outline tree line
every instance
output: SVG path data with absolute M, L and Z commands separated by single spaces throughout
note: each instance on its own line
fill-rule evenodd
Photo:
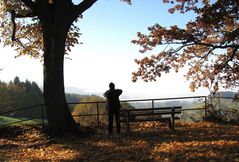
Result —
M 40 106 L 35 105 L 39 105 L 44 104 L 43 92 L 36 82 L 32 81 L 32 82 L 28 80 L 22 81 L 20 79 L 17 75 L 12 81 L 6 82 L 0 80 L 0 113 L 6 112 L 22 108 L 36 106 L 32 108 L 24 110 L 17 111 L 12 113 L 6 114 L 6 116 L 17 117 L 31 117 L 36 116 L 34 117 L 41 115 L 41 111 Z M 83 95 L 70 93 L 66 93 L 68 94 L 65 94 L 67 102 L 70 103 L 76 102 L 75 103 L 79 102 L 84 98 L 89 98 L 90 96 Z M 69 105 L 70 110 L 73 111 L 73 106 Z M 96 98 L 95 96 L 94 99 Z
M 43 102 L 43 95 L 42 91 L 36 82 L 32 82 L 28 80 L 22 81 L 20 81 L 19 77 L 16 76 L 13 81 L 11 81 L 7 83 L 3 81 L 0 81 L 0 112 L 4 112 L 16 109 L 35 105 L 42 104 Z
M 5 116 L 17 118 L 21 117 L 28 118 L 40 118 L 42 114 L 41 105 L 44 104 L 43 92 L 36 82 L 27 80 L 21 81 L 17 75 L 12 81 L 6 82 L 0 80 L 0 113 L 8 112 L 11 111 L 11 112 L 2 115 Z M 68 104 L 68 108 L 73 115 L 97 114 L 96 104 Z M 106 100 L 102 97 L 94 95 L 85 95 L 70 93 L 65 94 L 67 102 L 68 103 L 93 102 L 100 101 L 104 101 Z M 79 123 L 86 122 L 90 122 L 90 123 L 95 121 L 95 119 L 85 118 L 83 117 L 79 118 L 79 117 L 74 119 Z M 99 110 L 100 115 L 105 112 L 105 104 L 102 103 L 98 105 Z M 122 106 L 132 108 L 132 106 L 127 103 L 122 103 Z M 12 110 L 20 109 L 19 111 L 13 111 Z M 29 109 L 21 109 L 29 107 Z
M 0 81 L 0 113 L 18 109 L 20 108 L 29 107 L 36 105 L 44 104 L 43 93 L 41 89 L 36 82 L 27 80 L 21 81 L 17 75 L 13 80 L 8 82 Z M 214 96 L 210 96 L 211 98 L 210 102 L 213 107 L 210 111 L 207 118 L 208 120 L 227 121 L 238 121 L 238 115 L 239 111 L 237 107 L 239 103 L 235 102 L 232 102 L 236 92 L 227 91 L 225 92 L 217 92 Z M 84 95 L 68 93 L 66 95 L 66 99 L 68 103 L 77 103 L 82 102 L 79 104 L 69 104 L 68 107 L 74 118 L 78 123 L 88 124 L 97 123 L 97 116 L 80 116 L 82 115 L 93 114 L 97 114 L 97 104 L 82 104 L 85 102 L 89 102 L 104 101 L 106 100 L 102 97 L 94 95 Z M 40 117 L 42 114 L 40 105 L 29 109 L 4 114 L 4 116 L 17 117 L 15 118 L 22 117 Z M 185 120 L 191 119 L 192 120 L 197 120 L 203 116 L 204 112 L 185 113 L 182 118 Z M 98 103 L 98 114 L 105 114 L 100 116 L 100 120 L 104 122 L 106 121 L 105 110 L 105 103 Z M 122 102 L 122 107 L 127 108 L 144 107 L 148 107 L 143 103 L 137 103 L 141 105 L 132 105 L 126 102 Z M 180 103 L 180 105 L 187 105 L 193 107 L 199 104 L 204 104 L 200 102 L 193 104 L 189 102 L 185 103 Z M 224 97 L 230 97 L 233 99 L 218 99 L 217 96 Z M 171 103 L 167 102 L 166 105 Z

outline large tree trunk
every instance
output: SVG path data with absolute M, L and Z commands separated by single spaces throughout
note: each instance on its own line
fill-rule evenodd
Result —
M 33 1 L 25 0 L 21 0 L 24 4 L 32 10 L 34 15 L 38 17 L 42 26 L 43 37 L 44 45 L 44 93 L 45 107 L 47 111 L 48 124 L 49 130 L 52 135 L 61 135 L 65 133 L 65 132 L 78 133 L 78 128 L 68 108 L 65 97 L 64 86 L 64 64 L 65 44 L 68 32 L 72 24 L 80 15 L 94 4 L 98 0 L 85 0 L 81 1 L 78 5 L 74 5 L 71 0 L 37 0 Z
M 65 97 L 63 75 L 63 60 L 64 60 L 62 56 L 59 56 L 55 53 L 45 54 L 50 56 L 49 57 L 45 57 L 44 60 L 44 93 L 45 107 L 47 111 L 48 123 L 48 127 L 51 134 L 61 134 L 68 131 L 73 132 L 77 131 L 76 130 L 76 124 L 73 119 L 68 108 Z
M 65 45 L 66 37 L 68 30 L 64 28 L 63 23 L 56 23 L 53 21 L 49 21 L 45 24 L 43 24 L 44 42 L 45 43 L 44 48 L 44 93 L 45 107 L 47 112 L 49 133 L 54 136 L 63 134 L 67 132 L 78 133 L 78 128 L 70 112 L 65 98 L 64 83 L 64 63 Z

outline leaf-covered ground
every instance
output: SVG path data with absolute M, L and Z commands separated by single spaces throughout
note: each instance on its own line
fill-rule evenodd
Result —
M 134 125 L 130 134 L 115 135 L 108 137 L 106 132 L 106 128 L 96 129 L 94 133 L 84 138 L 69 136 L 61 138 L 49 138 L 40 132 L 40 128 L 20 127 L 16 127 L 5 129 L 1 129 L 0 134 L 0 161 L 29 161 L 34 160 L 59 161 L 63 160 L 80 161 L 115 161 L 148 161 L 207 161 L 239 161 L 239 126 L 235 125 L 201 122 L 195 123 L 177 123 L 175 132 L 171 132 L 166 126 L 156 123 L 154 125 L 151 123 L 138 124 Z

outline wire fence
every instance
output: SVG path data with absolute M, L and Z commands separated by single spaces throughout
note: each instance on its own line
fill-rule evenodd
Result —
M 27 107 L 17 108 L 19 109 L 13 109 L 9 111 L 4 112 L 0 112 L 0 127 L 4 127 L 7 126 L 21 123 L 28 124 L 41 124 L 42 128 L 45 124 L 46 117 L 45 110 L 45 105 L 43 104 L 38 104 L 40 105 L 35 105 Z M 32 122 L 29 122 L 30 121 Z
M 180 120 L 191 121 L 201 121 L 205 119 L 210 115 L 211 109 L 216 110 L 220 110 L 224 109 L 227 110 L 232 109 L 234 113 L 228 113 L 226 117 L 230 116 L 230 118 L 239 118 L 239 106 L 238 102 L 234 102 L 234 98 L 224 97 L 192 96 L 194 97 L 177 97 L 169 98 L 145 99 L 125 100 L 121 100 L 122 109 L 125 108 L 133 108 L 137 109 L 144 108 L 158 108 L 168 106 L 182 106 L 182 112 L 180 116 Z M 5 112 L 0 112 L 0 127 L 18 124 L 40 124 L 43 128 L 47 123 L 47 117 L 44 104 L 40 104 L 32 106 L 16 109 Z M 105 101 L 97 101 L 93 102 L 84 102 L 68 103 L 68 106 L 72 113 L 72 115 L 76 121 L 83 125 L 91 125 L 93 124 L 99 126 L 103 123 L 107 123 L 107 113 L 105 109 Z

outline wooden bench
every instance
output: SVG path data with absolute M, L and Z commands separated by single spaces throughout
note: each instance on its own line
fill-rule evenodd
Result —
M 175 106 L 173 107 L 165 107 L 149 108 L 131 109 L 121 108 L 120 113 L 120 122 L 124 124 L 125 124 L 127 133 L 130 129 L 130 123 L 133 122 L 139 122 L 154 121 L 167 122 L 170 130 L 174 130 L 175 122 L 175 120 L 180 119 L 177 115 L 176 117 L 176 115 L 181 113 L 182 107 L 183 106 Z

